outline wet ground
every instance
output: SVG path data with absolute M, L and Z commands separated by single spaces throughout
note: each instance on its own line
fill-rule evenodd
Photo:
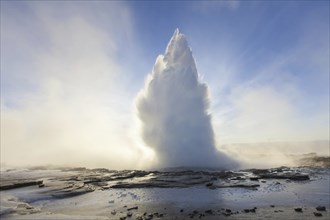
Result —
M 268 219 L 309 219 L 314 218 L 329 219 L 330 197 L 329 189 L 330 179 L 330 169 L 326 167 L 283 167 L 271 169 L 253 169 L 236 171 L 190 170 L 186 168 L 163 171 L 146 171 L 132 170 L 118 171 L 103 169 L 70 168 L 54 169 L 40 168 L 2 171 L 0 186 L 1 204 L 0 215 L 1 219 L 135 219 L 139 220 L 146 219 Z

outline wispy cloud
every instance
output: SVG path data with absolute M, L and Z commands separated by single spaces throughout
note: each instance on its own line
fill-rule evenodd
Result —
M 329 43 L 327 39 L 329 35 L 328 23 L 318 18 L 319 14 L 312 17 L 307 17 L 298 22 L 299 26 L 295 30 L 294 34 L 286 37 L 291 39 L 291 44 L 281 43 L 277 48 L 267 43 L 268 39 L 273 39 L 271 35 L 277 23 L 273 20 L 272 27 L 268 27 L 268 33 L 263 33 L 263 37 L 258 38 L 258 42 L 252 42 L 239 50 L 234 47 L 230 48 L 230 41 L 226 50 L 219 50 L 220 55 L 212 56 L 207 56 L 209 65 L 204 69 L 208 71 L 216 70 L 217 74 L 206 76 L 205 80 L 210 82 L 210 88 L 213 100 L 212 113 L 218 144 L 241 142 L 290 141 L 329 140 Z M 230 63 L 226 61 L 227 54 L 232 58 Z M 284 16 L 288 12 L 284 10 L 280 16 Z M 211 66 L 217 61 L 213 58 L 219 59 L 216 66 Z M 203 69 L 206 64 L 202 60 L 201 65 Z M 275 38 L 270 43 L 278 44 Z M 240 51 L 245 51 L 244 55 Z

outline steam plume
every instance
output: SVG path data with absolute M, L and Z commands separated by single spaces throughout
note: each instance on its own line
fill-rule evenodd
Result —
M 209 106 L 208 89 L 206 84 L 199 82 L 198 74 L 193 56 L 185 37 L 177 28 L 168 45 L 164 55 L 159 55 L 144 88 L 138 96 L 137 103 L 138 116 L 142 123 L 142 136 L 144 141 L 147 145 L 155 150 L 157 157 L 159 167 L 166 167 L 189 166 L 228 168 L 235 164 L 232 160 L 216 149 L 213 130 L 210 115 L 208 112 Z

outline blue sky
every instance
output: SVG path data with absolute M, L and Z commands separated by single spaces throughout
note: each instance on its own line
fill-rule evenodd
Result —
M 1 85 L 2 149 L 10 160 L 14 158 L 14 153 L 21 149 L 39 149 L 45 156 L 50 150 L 45 145 L 56 146 L 55 154 L 64 149 L 72 149 L 92 143 L 98 146 L 95 155 L 99 155 L 111 145 L 130 146 L 119 150 L 110 149 L 116 156 L 128 151 L 126 160 L 140 150 L 134 148 L 138 131 L 134 124 L 135 116 L 134 101 L 158 55 L 163 53 L 170 38 L 176 28 L 186 35 L 193 52 L 201 79 L 208 84 L 211 100 L 210 111 L 218 145 L 241 142 L 329 140 L 329 1 L 323 1 L 164 1 L 97 1 L 93 2 L 79 1 L 1 1 Z M 85 136 L 79 143 L 73 138 Z M 40 132 L 45 136 L 44 140 L 37 137 Z M 91 153 L 86 150 L 84 156 Z

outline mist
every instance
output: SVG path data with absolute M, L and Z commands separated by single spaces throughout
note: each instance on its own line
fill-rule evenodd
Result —
M 236 3 L 204 4 L 193 7 L 184 7 L 173 14 L 173 19 L 160 27 L 155 24 L 155 32 L 145 21 L 154 22 L 158 19 L 144 19 L 145 12 L 128 2 L 79 2 L 3 1 L 1 8 L 1 167 L 45 165 L 100 167 L 115 169 L 142 169 L 175 166 L 212 166 L 231 169 L 237 160 L 241 168 L 280 166 L 291 163 L 290 154 L 303 154 L 315 152 L 319 155 L 329 155 L 329 57 L 328 24 L 321 13 L 305 15 L 306 21 L 298 22 L 295 15 L 288 20 L 279 16 L 268 26 L 273 17 L 260 13 L 258 19 L 249 19 L 257 11 L 246 11 Z M 150 70 L 157 55 L 161 53 L 178 21 L 194 50 L 194 57 L 184 35 L 176 32 L 163 55 L 158 57 L 152 71 Z M 295 42 L 273 38 L 281 29 L 275 24 L 293 20 L 291 31 L 283 33 Z M 222 11 L 229 10 L 232 14 L 221 23 L 217 22 L 220 18 L 216 6 Z M 243 16 L 245 21 L 238 26 L 224 21 L 240 20 Z M 182 20 L 182 13 L 193 20 L 186 23 Z M 168 15 L 160 6 L 156 14 Z M 269 27 L 260 36 L 258 27 Z M 273 47 L 283 47 L 278 52 Z M 193 57 L 198 61 L 198 71 Z M 212 13 L 213 19 L 206 15 Z M 146 73 L 150 73 L 145 82 Z
M 130 48 L 130 35 L 132 31 L 130 13 L 125 4 L 118 3 L 108 4 L 95 4 L 83 3 L 79 4 L 52 2 L 30 2 L 21 4 L 26 9 L 25 13 L 18 13 L 14 5 L 5 3 L 2 8 L 1 31 L 1 77 L 1 166 L 23 166 L 48 165 L 102 167 L 117 169 L 140 168 L 142 161 L 146 161 L 142 150 L 134 145 L 134 133 L 130 125 L 133 119 L 131 111 L 132 100 L 134 96 L 124 89 L 129 82 L 129 76 L 120 61 L 117 54 L 118 49 Z M 98 15 L 85 13 L 91 9 L 98 11 Z M 120 27 L 114 22 L 115 18 L 121 20 Z M 100 18 L 105 19 L 107 22 L 100 22 Z M 125 39 L 125 46 L 121 43 Z M 57 16 L 60 10 L 61 16 Z
M 328 140 L 324 140 L 322 141 L 277 141 L 246 143 L 238 143 L 222 144 L 221 147 L 224 150 L 232 157 L 237 159 L 240 163 L 240 167 L 244 169 L 251 168 L 269 168 L 285 166 L 298 166 L 302 165 L 298 163 L 297 158 L 302 158 L 310 156 L 329 157 L 329 144 L 330 144 Z
M 157 158 L 157 166 L 162 167 L 192 166 L 199 167 L 210 167 L 227 168 L 235 166 L 235 162 L 224 154 L 216 149 L 214 134 L 211 122 L 211 116 L 209 112 L 209 102 L 208 89 L 206 84 L 200 81 L 195 62 L 185 36 L 176 29 L 167 47 L 164 55 L 159 55 L 150 75 L 149 75 L 144 88 L 139 95 L 137 99 L 137 108 L 142 127 L 142 136 L 145 143 L 155 151 Z

